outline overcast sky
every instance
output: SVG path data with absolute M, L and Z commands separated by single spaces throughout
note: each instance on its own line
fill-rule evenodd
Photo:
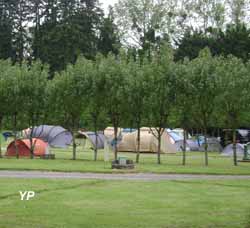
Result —
M 113 5 L 112 6 L 119 0 L 100 0 L 100 3 L 102 3 L 102 7 L 106 10 L 105 11 L 107 10 L 109 5 Z

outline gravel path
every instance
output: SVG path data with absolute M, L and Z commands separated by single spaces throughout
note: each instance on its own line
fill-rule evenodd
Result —
M 250 180 L 250 175 L 206 175 L 184 174 L 152 174 L 148 173 L 128 174 L 112 174 L 90 173 L 64 172 L 30 171 L 0 171 L 0 178 L 27 178 L 34 179 L 38 178 L 57 179 L 90 179 L 113 180 L 136 180 L 149 181 L 172 180 L 235 180 L 237 179 Z

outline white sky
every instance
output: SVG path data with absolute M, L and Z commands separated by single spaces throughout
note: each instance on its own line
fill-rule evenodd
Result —
M 118 0 L 99 0 L 102 5 L 102 7 L 105 11 L 106 13 L 107 11 L 109 5 L 113 6 L 114 4 L 118 2 Z

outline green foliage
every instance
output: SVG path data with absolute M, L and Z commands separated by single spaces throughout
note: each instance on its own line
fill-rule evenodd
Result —
M 184 36 L 179 42 L 175 42 L 178 47 L 175 53 L 175 61 L 184 60 L 185 58 L 189 58 L 191 60 L 198 57 L 201 50 L 207 47 L 209 47 L 211 51 L 212 52 L 214 52 L 214 47 L 216 42 L 213 36 L 209 36 L 201 32 L 196 31 L 192 33 L 188 30 L 184 35 Z M 213 54 L 217 54 L 215 53 L 213 53 Z
M 217 94 L 218 102 L 218 111 L 221 115 L 221 119 L 223 120 L 224 126 L 229 127 L 235 129 L 243 125 L 242 119 L 244 114 L 249 110 L 249 90 L 248 86 L 250 82 L 249 70 L 240 59 L 238 59 L 232 56 L 228 56 L 230 57 L 223 59 L 218 67 L 218 71 L 220 75 L 219 81 L 220 85 L 221 92 Z
M 149 116 L 150 126 L 157 127 L 161 129 L 167 127 L 168 118 L 173 108 L 175 101 L 175 88 L 176 83 L 174 71 L 175 67 L 175 64 L 173 60 L 173 55 L 171 50 L 167 46 L 163 46 L 159 53 L 155 55 L 153 61 L 149 65 L 145 74 L 149 74 L 151 76 L 150 81 L 150 93 L 148 102 L 149 112 Z
M 220 90 L 218 82 L 219 75 L 217 74 L 216 69 L 218 63 L 217 59 L 212 57 L 209 49 L 204 49 L 200 54 L 198 58 L 191 61 L 188 65 L 188 76 L 190 78 L 192 85 L 192 100 L 193 104 L 191 105 L 194 120 L 199 123 L 202 128 L 207 128 L 208 126 L 212 126 L 213 116 L 215 109 L 216 98 Z
M 108 16 L 104 18 L 100 27 L 100 37 L 99 37 L 97 45 L 98 51 L 104 55 L 106 55 L 110 52 L 115 53 L 113 54 L 118 54 L 119 50 L 121 46 L 119 38 L 118 29 L 114 22 L 115 19 L 113 13 L 113 9 L 111 8 L 110 7 Z
M 9 12 L 5 9 L 10 7 L 9 6 L 8 1 L 1 0 L 0 3 L 0 45 L 0 59 L 7 59 L 11 57 L 12 55 L 12 21 L 8 13 Z
M 175 42 L 178 47 L 175 53 L 175 61 L 182 60 L 185 58 L 193 59 L 198 57 L 200 51 L 206 47 L 210 48 L 210 50 L 213 56 L 223 55 L 224 56 L 233 55 L 236 57 L 240 58 L 245 62 L 249 60 L 250 44 L 249 46 L 250 40 L 250 31 L 245 24 L 238 24 L 236 25 L 232 24 L 228 24 L 225 30 L 219 29 L 211 29 L 206 33 L 197 31 L 193 32 L 187 31 L 179 42 Z
M 70 65 L 63 71 L 55 75 L 54 79 L 48 80 L 49 68 L 38 61 L 28 64 L 14 65 L 9 61 L 0 61 L 0 115 L 4 125 L 8 123 L 16 129 L 20 129 L 45 123 L 55 125 L 62 125 L 74 132 L 81 128 L 90 129 L 96 131 L 104 129 L 108 124 L 112 124 L 115 129 L 119 127 L 132 127 L 139 128 L 144 125 L 151 127 L 160 146 L 160 137 L 166 127 L 196 128 L 203 129 L 205 136 L 209 127 L 236 128 L 249 125 L 250 117 L 248 113 L 250 97 L 248 93 L 249 75 L 250 64 L 233 56 L 221 57 L 213 57 L 208 48 L 202 50 L 197 58 L 176 63 L 173 56 L 173 50 L 168 46 L 162 46 L 151 53 L 151 59 L 142 57 L 137 54 L 120 50 L 119 54 L 97 55 L 94 60 L 88 60 L 83 57 L 79 57 L 75 64 Z
M 82 1 L 77 3 L 74 1 L 57 1 L 51 5 L 49 1 L 45 4 L 44 16 L 39 19 L 39 22 L 35 21 L 37 25 L 32 29 L 34 35 L 33 46 L 34 51 L 33 54 L 35 58 L 40 58 L 44 63 L 48 63 L 50 66 L 51 76 L 55 72 L 64 70 L 68 64 L 74 64 L 80 54 L 89 59 L 93 59 L 97 52 L 98 39 L 97 35 L 100 25 L 102 16 L 102 12 L 98 6 L 96 0 L 92 0 L 90 1 Z
M 20 114 L 25 116 L 30 126 L 32 127 L 39 123 L 43 122 L 46 114 L 46 101 L 47 97 L 46 90 L 47 85 L 48 71 L 47 67 L 40 62 L 35 62 L 30 66 L 24 64 L 20 67 L 21 73 L 16 84 L 19 88 L 20 92 L 19 98 L 21 102 L 17 105 L 17 109 Z M 22 103 L 22 106 L 19 104 Z
M 83 111 L 86 105 L 84 103 L 87 99 L 88 90 L 89 82 L 87 77 L 86 70 L 91 63 L 87 60 L 83 58 L 80 58 L 75 65 L 69 65 L 66 70 L 61 73 L 56 75 L 55 78 L 51 81 L 51 85 L 49 87 L 49 91 L 50 97 L 49 102 L 54 111 L 52 114 L 57 113 L 62 125 L 74 130 L 79 127 L 80 118 Z
M 109 54 L 107 58 L 102 58 L 102 59 L 99 64 L 99 69 L 102 74 L 104 74 L 105 79 L 104 90 L 106 91 L 105 98 L 105 103 L 104 104 L 106 107 L 107 112 L 111 119 L 111 122 L 115 124 L 119 124 L 122 116 L 125 102 L 125 77 L 127 70 L 127 63 L 123 52 L 117 57 L 113 56 L 115 55 Z
M 144 53 L 149 50 L 158 45 L 161 40 L 169 40 L 169 36 L 170 36 L 173 29 L 175 16 L 176 16 L 175 12 L 176 2 L 172 1 L 162 0 L 164 1 L 152 1 L 148 0 L 144 1 L 140 0 L 120 0 L 116 5 L 115 9 L 118 27 L 120 28 L 120 32 L 123 39 L 125 43 L 129 43 L 131 39 L 133 45 L 137 46 Z

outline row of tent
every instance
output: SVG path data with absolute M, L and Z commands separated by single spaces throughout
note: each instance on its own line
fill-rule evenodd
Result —
M 8 156 L 15 156 L 16 147 L 18 147 L 19 155 L 22 156 L 29 156 L 30 147 L 31 147 L 29 138 L 32 134 L 34 149 L 34 154 L 38 156 L 49 153 L 49 147 L 67 148 L 71 143 L 73 138 L 71 133 L 67 130 L 59 126 L 42 125 L 31 129 L 29 128 L 22 131 L 22 135 L 23 139 L 16 140 L 16 145 L 13 141 L 8 146 L 6 154 Z M 136 129 L 126 129 L 118 128 L 118 142 L 114 141 L 114 127 L 108 127 L 102 132 L 98 132 L 97 135 L 93 132 L 79 131 L 77 138 L 88 140 L 91 144 L 91 148 L 104 149 L 106 144 L 113 148 L 116 143 L 119 152 L 133 152 L 137 150 L 137 135 L 138 133 Z M 161 136 L 161 153 L 175 153 L 183 150 L 183 129 L 173 129 L 175 130 L 166 129 Z M 157 152 L 158 144 L 157 138 L 155 136 L 157 131 L 152 128 L 144 127 L 140 129 L 140 152 L 149 152 L 153 153 Z M 232 155 L 232 145 L 230 144 L 223 149 L 217 138 L 208 138 L 208 151 L 213 151 L 222 152 L 223 155 Z M 194 140 L 189 136 L 187 140 L 187 151 L 204 151 L 204 144 L 203 140 Z M 240 155 L 244 153 L 244 146 L 241 144 L 237 144 L 237 153 Z
M 161 153 L 174 153 L 182 151 L 184 142 L 183 137 L 183 129 L 175 129 L 173 130 L 167 129 L 162 135 L 161 141 L 162 143 L 161 149 Z M 108 127 L 102 132 L 98 132 L 97 139 L 94 132 L 79 132 L 79 137 L 82 137 L 86 139 L 91 143 L 91 147 L 95 148 L 97 144 L 97 149 L 103 149 L 105 144 L 105 139 L 112 148 L 115 144 L 114 139 L 114 127 Z M 137 129 L 126 129 L 118 128 L 118 137 L 117 148 L 119 152 L 132 152 L 136 151 L 137 145 Z M 150 152 L 152 153 L 157 152 L 157 147 L 158 143 L 156 138 L 153 133 L 154 130 L 149 128 L 144 127 L 140 129 L 140 152 Z M 223 149 L 218 139 L 213 137 L 207 139 L 208 147 L 208 151 L 219 152 L 223 155 L 232 155 L 232 144 L 229 145 Z M 203 138 L 196 140 L 192 139 L 189 135 L 189 139 L 187 139 L 187 151 L 204 151 L 205 149 L 204 142 Z M 243 145 L 237 143 L 238 153 L 243 155 Z
M 174 153 L 179 152 L 183 150 L 184 143 L 183 130 L 181 129 L 175 129 L 173 130 L 167 129 L 162 133 L 161 140 L 162 145 L 161 149 L 161 153 Z M 129 152 L 136 151 L 137 143 L 137 130 L 133 129 L 128 130 L 118 129 L 118 141 L 117 146 L 119 151 Z M 156 133 L 154 128 L 144 127 L 140 129 L 140 152 L 157 152 L 157 148 L 158 142 L 156 136 L 155 138 Z M 187 140 L 187 144 L 186 147 L 187 151 L 203 151 L 205 150 L 204 146 L 204 142 L 202 143 L 197 140 L 191 139 L 190 135 Z M 216 138 L 208 138 L 208 151 L 214 151 L 221 152 L 222 148 L 219 142 Z M 114 130 L 111 126 L 105 129 L 104 134 L 111 141 L 114 137 Z
M 36 156 L 41 156 L 45 155 L 50 154 L 49 147 L 66 148 L 71 144 L 73 138 L 71 133 L 67 130 L 59 126 L 42 125 L 40 126 L 32 128 L 34 129 L 29 128 L 22 131 L 21 135 L 23 139 L 19 139 L 15 141 L 13 141 L 8 145 L 6 153 L 6 156 L 16 156 L 16 149 L 18 152 L 19 156 L 30 156 L 30 149 L 32 145 L 35 148 L 33 149 L 35 157 Z M 32 144 L 31 143 L 29 137 L 32 136 Z

